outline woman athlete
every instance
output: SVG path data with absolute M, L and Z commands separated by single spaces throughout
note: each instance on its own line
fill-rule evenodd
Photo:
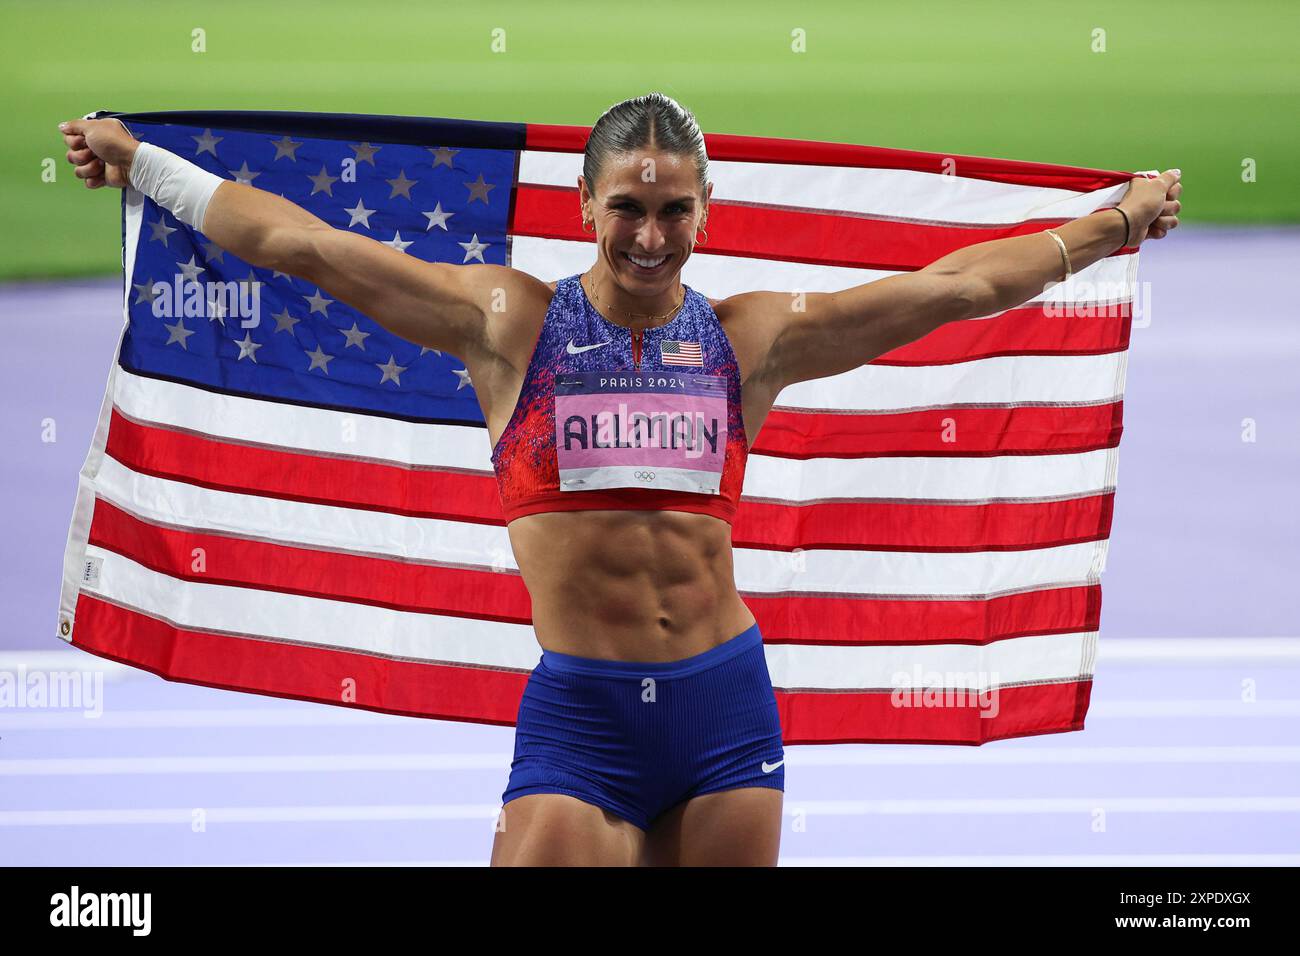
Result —
M 833 293 L 746 292 L 718 302 L 684 285 L 679 276 L 707 223 L 711 192 L 703 137 L 692 115 L 669 97 L 654 93 L 621 102 L 601 115 L 590 135 L 578 184 L 582 225 L 595 236 L 596 260 L 586 272 L 550 283 L 506 266 L 427 263 L 365 236 L 334 227 L 273 193 L 216 177 L 158 147 L 139 143 L 113 119 L 60 123 L 76 173 L 89 188 L 133 185 L 242 260 L 305 279 L 413 343 L 450 353 L 465 362 L 484 415 L 512 550 L 532 600 L 534 629 L 543 652 L 521 699 L 512 767 L 492 852 L 492 865 L 776 865 L 780 839 L 784 777 L 780 723 L 756 621 L 735 588 L 730 531 L 748 449 L 784 386 L 846 372 L 951 322 L 1010 309 L 1120 248 L 1163 236 L 1178 225 L 1179 172 L 1132 180 L 1122 202 L 1053 230 L 970 245 L 921 269 Z

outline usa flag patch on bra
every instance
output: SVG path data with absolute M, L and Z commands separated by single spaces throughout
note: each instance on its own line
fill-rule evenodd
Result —
M 670 372 L 557 372 L 555 380 L 555 440 L 560 490 L 567 491 L 635 487 L 714 494 L 719 493 L 727 442 L 727 380 L 725 376 Z
M 702 345 L 698 342 L 671 340 L 661 340 L 660 345 L 661 362 L 665 365 L 703 367 Z

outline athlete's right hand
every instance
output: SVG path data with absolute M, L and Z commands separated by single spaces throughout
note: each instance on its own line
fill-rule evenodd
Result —
M 76 167 L 75 176 L 84 180 L 87 188 L 98 188 L 107 185 L 121 189 L 130 185 L 129 172 L 139 141 L 135 140 L 119 120 L 107 118 L 95 120 L 74 119 L 58 124 L 68 147 L 67 160 Z

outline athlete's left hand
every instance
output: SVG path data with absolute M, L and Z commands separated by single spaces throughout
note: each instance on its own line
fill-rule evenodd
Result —
M 1155 178 L 1136 177 L 1130 181 L 1129 189 L 1119 205 L 1131 218 L 1133 234 L 1129 242 L 1129 246 L 1138 246 L 1146 239 L 1161 239 L 1178 225 L 1178 214 L 1182 208 L 1179 199 L 1182 189 L 1180 169 L 1169 169 Z

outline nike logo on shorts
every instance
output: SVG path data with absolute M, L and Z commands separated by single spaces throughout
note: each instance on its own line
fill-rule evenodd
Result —
M 764 773 L 771 773 L 784 764 L 785 759 L 784 756 L 781 760 L 775 763 L 771 764 L 765 761 L 762 764 L 762 769 Z
M 592 345 L 579 346 L 575 346 L 574 342 L 571 338 L 567 346 L 567 352 L 571 355 L 575 355 L 610 344 L 612 340 Z

